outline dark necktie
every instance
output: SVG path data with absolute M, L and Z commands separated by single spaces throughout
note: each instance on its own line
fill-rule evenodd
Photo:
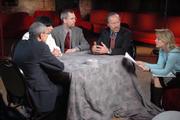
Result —
M 71 47 L 70 34 L 70 32 L 68 31 L 65 38 L 65 51 L 68 49 L 72 48 Z
M 115 48 L 115 42 L 116 36 L 114 32 L 113 32 L 110 37 L 110 48 Z

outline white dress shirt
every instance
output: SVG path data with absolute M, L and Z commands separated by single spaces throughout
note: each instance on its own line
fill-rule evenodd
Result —
M 47 39 L 45 43 L 49 46 L 50 51 L 53 52 L 54 48 L 55 49 L 61 50 L 60 49 L 56 44 L 54 39 L 51 34 L 49 34 Z M 27 32 L 23 35 L 22 40 L 28 40 L 29 38 L 29 32 Z

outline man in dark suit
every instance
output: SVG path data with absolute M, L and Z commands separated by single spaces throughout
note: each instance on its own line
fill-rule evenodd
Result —
M 28 91 L 37 109 L 37 112 L 41 113 L 44 112 L 49 112 L 54 110 L 56 99 L 62 92 L 62 88 L 53 83 L 48 77 L 48 74 L 62 72 L 64 68 L 64 64 L 55 58 L 51 53 L 49 48 L 45 43 L 46 40 L 48 36 L 47 30 L 45 25 L 41 23 L 37 22 L 35 22 L 30 26 L 29 31 L 30 36 L 29 40 L 25 41 L 26 40 L 21 40 L 16 46 L 13 58 L 14 62 L 22 69 L 25 75 L 26 83 L 27 83 Z
M 89 49 L 89 45 L 87 41 L 84 36 L 81 28 L 75 26 L 76 18 L 76 17 L 73 11 L 71 10 L 66 10 L 61 13 L 61 19 L 63 22 L 63 24 L 59 26 L 55 27 L 51 33 L 53 38 L 55 39 L 57 46 L 59 46 L 62 52 L 65 53 L 70 53 L 85 50 Z M 68 45 L 66 45 L 67 39 L 67 37 L 69 41 Z
M 106 28 L 102 31 L 100 36 L 96 43 L 95 41 L 94 44 L 91 49 L 93 54 L 104 54 L 119 55 L 117 54 L 123 55 L 126 53 L 124 52 L 129 52 L 130 55 L 132 52 L 132 48 L 131 50 L 132 44 L 132 35 L 130 30 L 126 28 L 120 26 L 121 23 L 119 15 L 116 13 L 113 12 L 108 15 L 107 20 L 108 23 L 107 24 L 108 28 Z

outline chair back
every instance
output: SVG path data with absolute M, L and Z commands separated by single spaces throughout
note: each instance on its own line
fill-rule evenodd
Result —
M 24 106 L 25 108 L 25 112 L 21 113 L 22 114 L 28 119 L 33 120 L 42 120 L 50 115 L 50 113 L 47 113 L 41 114 L 36 111 L 36 107 L 35 107 L 31 98 L 27 90 L 27 87 L 25 83 L 25 78 L 23 72 L 11 59 L 7 58 L 4 58 L 0 59 L 0 75 L 4 84 L 5 87 L 7 91 L 8 103 L 11 108 L 11 104 L 12 102 L 15 106 L 13 107 L 15 108 L 19 106 Z
M 2 58 L 4 59 L 0 59 L 0 74 L 2 78 L 4 84 L 8 94 L 8 102 L 12 103 L 21 104 L 17 102 L 19 102 L 19 100 L 22 101 L 24 101 L 22 100 L 26 98 L 26 90 L 24 76 L 22 70 L 19 69 L 15 63 L 11 60 L 7 58 Z

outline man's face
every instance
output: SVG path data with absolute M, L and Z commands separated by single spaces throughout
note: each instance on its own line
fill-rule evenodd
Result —
M 40 36 L 40 41 L 45 42 L 46 42 L 46 41 L 48 37 L 48 35 L 49 35 L 51 30 L 48 29 L 48 27 L 46 27 L 45 32 L 41 33 Z
M 64 24 L 68 27 L 70 28 L 75 26 L 76 18 L 75 14 L 74 13 L 70 13 L 69 11 L 68 16 L 68 17 L 64 19 Z
M 108 22 L 108 24 L 107 24 L 110 29 L 114 32 L 119 32 L 120 28 L 120 18 L 116 15 L 112 15 L 114 16 L 109 17 Z
M 46 42 L 46 41 L 48 37 L 49 33 L 44 32 L 46 33 L 41 33 L 41 40 L 42 42 Z
M 49 33 L 53 30 L 52 24 L 51 26 L 47 26 L 47 28 L 46 29 L 48 30 L 46 30 L 48 34 Z

